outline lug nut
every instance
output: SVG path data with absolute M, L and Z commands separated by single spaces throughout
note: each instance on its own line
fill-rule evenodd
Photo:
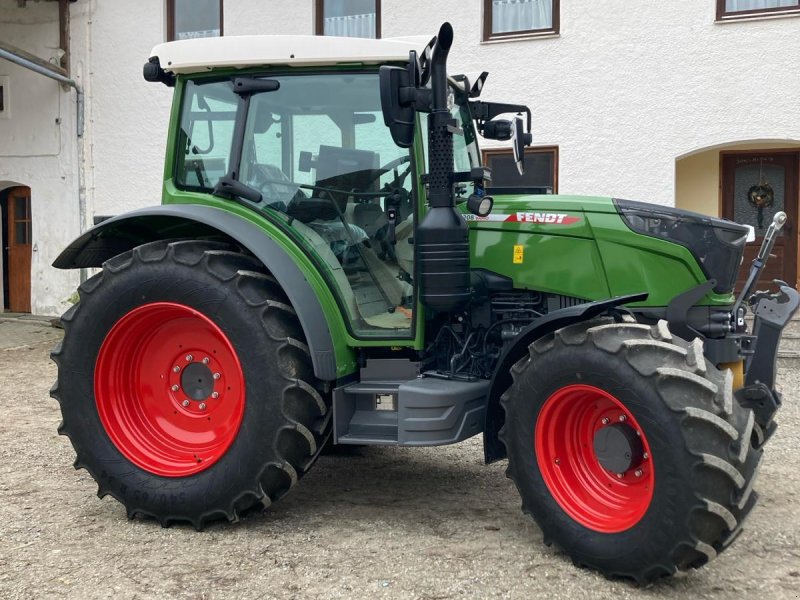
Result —
M 185 358 L 186 361 L 188 362 L 192 362 L 193 358 L 194 357 L 190 354 L 187 354 Z
M 180 370 L 180 366 L 177 366 L 177 365 L 173 367 L 173 372 L 178 373 Z
M 603 425 L 607 425 L 610 421 L 609 418 L 605 417 L 601 421 Z
M 634 474 L 637 478 L 642 476 L 643 472 L 641 469 L 637 469 L 634 473 Z
M 624 477 L 624 473 L 617 473 L 616 475 L 618 479 L 622 479 Z
M 190 405 L 190 401 L 188 399 L 184 399 L 186 400 L 183 400 L 182 405 L 184 407 L 188 407 Z
M 619 416 L 619 421 L 622 422 L 626 421 L 626 415 L 623 414 Z
M 554 461 L 556 465 L 559 465 L 560 463 L 560 459 L 558 458 L 557 457 Z
M 206 408 L 206 404 L 204 403 L 200 403 L 199 408 L 201 410 L 205 410 Z
M 175 385 L 172 385 L 171 388 L 172 391 L 175 392 L 179 391 L 179 387 L 176 383 Z
M 219 372 L 215 372 L 213 375 L 213 379 L 216 380 L 220 379 L 221 376 Z
M 204 357 L 202 361 L 204 365 L 205 364 L 209 364 L 210 360 L 208 357 Z
M 217 399 L 219 397 L 219 393 L 215 391 L 215 392 L 212 393 L 211 396 L 213 399 Z
M 647 460 L 649 458 L 649 454 L 648 452 L 644 452 L 642 456 L 644 460 Z

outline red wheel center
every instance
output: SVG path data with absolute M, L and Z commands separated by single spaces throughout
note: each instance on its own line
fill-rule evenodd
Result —
M 171 477 L 192 475 L 209 467 L 222 457 L 237 435 L 244 414 L 245 392 L 243 371 L 235 351 L 227 337 L 215 323 L 194 309 L 175 303 L 152 303 L 134 309 L 119 320 L 107 335 L 100 349 L 95 369 L 95 399 L 102 424 L 117 449 L 137 466 L 154 474 Z
M 643 431 L 629 410 L 612 395 L 594 386 L 579 384 L 565 386 L 552 394 L 541 408 L 535 430 L 535 449 L 538 466 L 547 487 L 558 504 L 568 515 L 587 528 L 604 533 L 617 533 L 631 528 L 645 515 L 653 496 L 654 473 L 649 445 Z

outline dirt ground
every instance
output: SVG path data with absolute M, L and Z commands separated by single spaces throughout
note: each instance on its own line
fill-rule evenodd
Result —
M 787 394 L 777 434 L 768 449 L 757 487 L 762 497 L 743 534 L 729 550 L 701 570 L 642 589 L 575 568 L 563 554 L 544 546 L 537 526 L 521 513 L 516 489 L 504 475 L 504 463 L 484 467 L 480 437 L 452 447 L 426 449 L 371 448 L 346 455 L 324 456 L 293 492 L 265 512 L 252 514 L 236 525 L 217 524 L 200 533 L 184 525 L 165 529 L 150 520 L 127 521 L 123 508 L 112 499 L 98 500 L 94 483 L 86 472 L 72 470 L 73 452 L 68 440 L 55 434 L 60 418 L 57 404 L 47 396 L 56 371 L 47 354 L 60 333 L 42 324 L 0 323 L 0 598 L 353 598 L 615 598 L 800 598 L 800 385 L 800 373 L 787 370 L 780 375 Z

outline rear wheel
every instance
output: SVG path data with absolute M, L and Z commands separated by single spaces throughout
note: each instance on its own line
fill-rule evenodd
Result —
M 80 302 L 64 315 L 65 338 L 52 355 L 60 370 L 52 395 L 60 402 L 63 418 L 59 432 L 69 437 L 77 454 L 75 466 L 86 468 L 98 483 L 100 497 L 110 494 L 125 505 L 130 517 L 138 513 L 156 518 L 164 525 L 183 519 L 199 527 L 216 518 L 234 520 L 244 510 L 260 502 L 267 505 L 287 491 L 312 464 L 330 430 L 330 411 L 320 383 L 315 379 L 299 322 L 279 286 L 256 260 L 220 243 L 190 241 L 149 243 L 108 261 L 101 272 L 80 287 Z
M 732 397 L 730 371 L 721 373 L 705 360 L 699 340 L 691 344 L 672 337 L 663 322 L 654 327 L 608 320 L 576 324 L 534 342 L 528 355 L 511 369 L 514 382 L 501 399 L 507 415 L 501 437 L 508 449 L 509 472 L 523 499 L 523 510 L 532 515 L 541 527 L 546 540 L 563 548 L 577 564 L 602 571 L 605 575 L 627 577 L 645 583 L 680 570 L 697 567 L 712 559 L 734 539 L 757 497 L 751 490 L 762 453 L 751 444 L 754 421 L 752 411 L 741 407 Z

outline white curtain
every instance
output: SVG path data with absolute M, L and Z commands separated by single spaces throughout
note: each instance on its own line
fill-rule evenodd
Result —
M 324 18 L 323 22 L 324 26 L 324 35 L 329 36 L 359 37 L 364 38 L 375 38 L 376 26 L 376 17 L 375 13 L 368 13 Z
M 492 0 L 492 33 L 500 33 L 540 29 L 550 29 L 553 25 L 552 0 Z
M 726 0 L 726 12 L 744 11 L 798 6 L 798 0 Z

